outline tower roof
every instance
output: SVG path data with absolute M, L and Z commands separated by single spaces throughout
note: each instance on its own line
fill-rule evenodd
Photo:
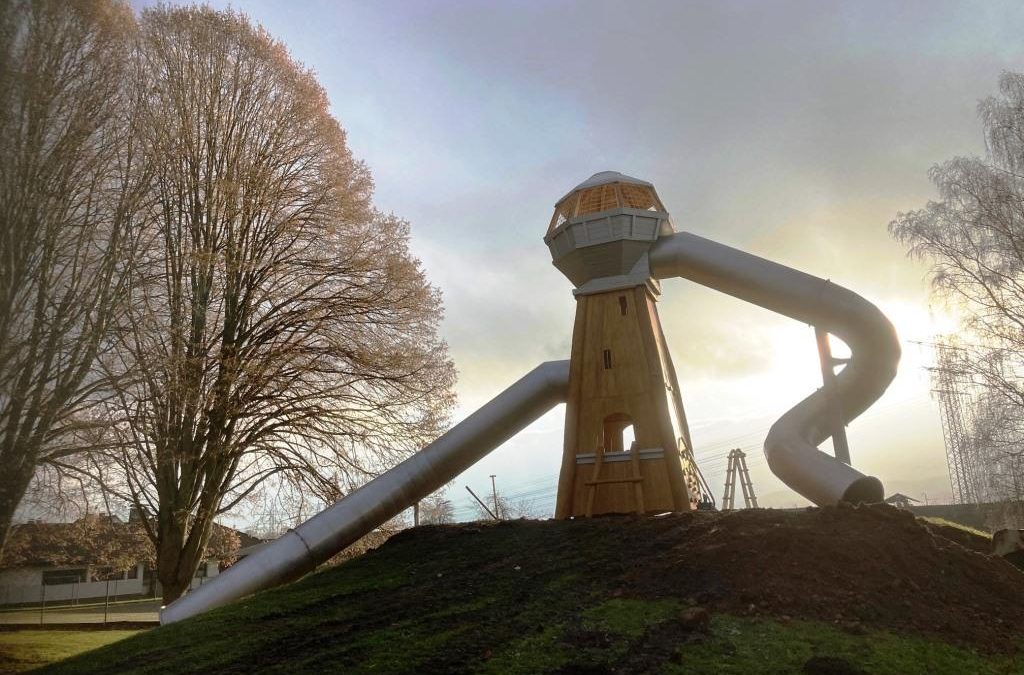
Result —
M 548 228 L 549 233 L 570 219 L 591 214 L 617 209 L 632 209 L 644 211 L 653 211 L 667 214 L 652 183 L 614 171 L 604 171 L 595 174 L 575 187 L 556 203 L 555 211 Z
M 675 232 L 669 216 L 660 200 L 652 183 L 613 171 L 604 171 L 595 174 L 575 187 L 557 203 L 544 239 L 550 249 L 554 265 L 574 283 L 577 294 L 603 292 L 613 288 L 624 288 L 647 285 L 657 291 L 646 264 L 646 253 L 657 237 Z
M 647 181 L 630 176 L 614 171 L 602 171 L 594 174 L 590 177 L 576 186 L 560 199 L 559 202 L 564 200 L 573 193 L 582 189 L 596 187 L 602 185 L 616 183 L 628 183 L 645 186 L 653 188 L 653 184 Z

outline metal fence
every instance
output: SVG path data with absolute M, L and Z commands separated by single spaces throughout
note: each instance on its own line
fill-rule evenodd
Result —
M 26 585 L 0 584 L 0 606 L 21 605 L 41 605 L 50 604 L 77 605 L 84 602 L 111 601 L 120 597 L 145 595 L 147 591 L 142 578 L 134 579 L 115 579 L 107 581 L 75 582 L 70 583 Z
M 43 586 L 37 603 L 32 606 L 24 606 L 0 611 L 0 626 L 24 625 L 63 624 L 153 623 L 157 622 L 161 601 L 151 597 L 124 601 L 120 586 L 125 582 L 110 580 L 108 592 L 99 598 L 77 599 L 71 601 L 47 599 L 47 595 L 54 587 L 49 585 Z M 106 586 L 108 582 L 99 582 Z
M 149 588 L 149 579 L 136 578 L 101 581 L 27 585 L 0 584 L 0 625 L 57 624 L 157 623 L 161 603 L 159 582 Z M 199 577 L 193 579 L 189 590 L 200 587 L 207 579 Z

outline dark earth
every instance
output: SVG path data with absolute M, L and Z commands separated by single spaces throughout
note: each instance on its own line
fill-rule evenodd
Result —
M 714 610 L 836 621 L 854 631 L 864 624 L 933 635 L 998 651 L 1014 648 L 1024 634 L 1024 573 L 1003 559 L 987 555 L 991 540 L 955 527 L 935 525 L 916 519 L 911 512 L 886 505 L 813 509 L 798 513 L 770 510 L 748 510 L 722 514 L 683 514 L 644 522 L 643 529 L 650 528 L 649 560 L 624 574 L 623 591 L 644 596 L 667 594 L 691 599 Z
M 999 651 L 1013 651 L 1024 635 L 1024 573 L 1001 558 L 987 555 L 991 540 L 963 529 L 924 522 L 908 511 L 880 504 L 854 508 L 846 505 L 799 512 L 759 509 L 722 513 L 700 512 L 649 517 L 615 516 L 575 521 L 528 521 L 419 528 L 398 533 L 387 545 L 416 543 L 423 551 L 446 550 L 449 539 L 496 530 L 513 539 L 528 530 L 541 529 L 550 542 L 544 570 L 531 569 L 530 560 L 501 556 L 460 584 L 486 584 L 488 572 L 519 562 L 521 595 L 528 595 L 535 582 L 553 574 L 552 563 L 589 579 L 582 587 L 606 586 L 613 597 L 675 598 L 713 612 L 833 621 L 852 631 L 872 626 L 937 635 L 948 641 Z M 574 549 L 586 552 L 574 557 Z
M 187 621 L 147 633 L 55 668 L 52 672 L 396 672 L 439 673 L 480 672 L 641 673 L 676 668 L 688 673 L 685 645 L 702 643 L 741 648 L 759 633 L 773 646 L 795 634 L 794 650 L 822 629 L 877 644 L 886 635 L 921 637 L 916 664 L 945 644 L 1005 664 L 992 672 L 1017 672 L 1018 650 L 1024 630 L 1024 573 L 1003 559 L 986 555 L 990 540 L 956 528 L 933 525 L 888 505 L 784 511 L 746 510 L 726 513 L 700 512 L 652 517 L 613 516 L 574 521 L 517 521 L 420 527 L 400 532 L 376 550 L 297 583 Z M 818 651 L 800 658 L 803 673 L 865 673 L 848 658 Z M 897 664 L 884 672 L 958 672 L 905 670 Z M 744 626 L 760 627 L 739 635 Z

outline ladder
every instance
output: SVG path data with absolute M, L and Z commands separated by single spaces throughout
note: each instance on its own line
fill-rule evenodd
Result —
M 621 478 L 600 478 L 601 469 L 604 465 L 604 459 L 605 453 L 603 445 L 598 445 L 595 452 L 595 466 L 591 480 L 584 483 L 587 491 L 585 514 L 589 519 L 593 514 L 593 509 L 597 488 L 601 485 L 631 483 L 635 486 L 632 495 L 636 513 L 641 514 L 645 513 L 642 482 L 643 478 L 641 472 L 639 454 L 635 440 L 629 450 L 633 475 Z
M 745 459 L 745 454 L 739 448 L 729 451 L 728 462 L 722 508 L 725 511 L 734 509 L 736 479 L 738 474 L 744 502 L 744 508 L 758 508 L 757 502 Z

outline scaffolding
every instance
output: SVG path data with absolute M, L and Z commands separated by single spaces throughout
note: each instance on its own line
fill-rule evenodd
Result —
M 948 337 L 929 344 L 935 349 L 935 366 L 930 368 L 933 385 L 932 392 L 939 404 L 941 424 L 954 503 L 979 504 L 997 502 L 1020 502 L 1024 489 L 1024 423 L 1021 419 L 1019 405 L 1003 395 L 986 381 L 986 375 L 998 381 L 1015 381 L 1020 377 L 1007 362 L 1005 355 L 987 349 L 983 360 L 978 353 Z
M 734 509 L 736 480 L 738 476 L 744 501 L 744 508 L 758 508 L 757 500 L 752 485 L 745 459 L 745 454 L 738 448 L 730 451 L 728 457 L 728 463 L 722 509 L 726 511 Z
M 979 503 L 977 465 L 972 439 L 968 431 L 970 424 L 968 418 L 970 406 L 969 384 L 961 363 L 963 355 L 960 349 L 949 344 L 935 343 L 936 365 L 931 370 L 934 387 L 933 392 L 939 403 L 941 424 L 946 452 L 948 469 L 954 502 L 959 503 Z

